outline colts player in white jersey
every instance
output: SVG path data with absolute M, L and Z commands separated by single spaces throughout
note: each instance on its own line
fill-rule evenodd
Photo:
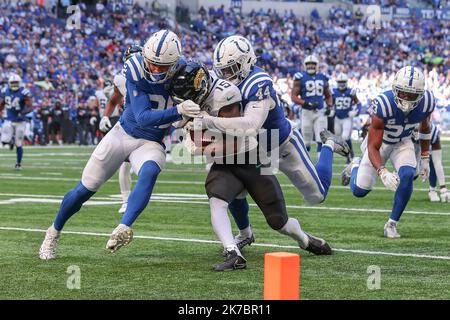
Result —
M 193 154 L 204 154 L 211 157 L 214 161 L 205 183 L 205 188 L 209 199 L 211 214 L 211 220 L 214 231 L 223 244 L 225 251 L 225 261 L 217 265 L 213 270 L 218 271 L 241 269 L 246 268 L 246 261 L 234 240 L 230 221 L 227 211 L 228 204 L 234 200 L 237 195 L 247 190 L 264 215 L 269 226 L 282 234 L 289 236 L 297 242 L 301 248 L 318 255 L 325 255 L 333 253 L 330 247 L 323 239 L 317 238 L 303 231 L 297 219 L 288 216 L 282 191 L 277 179 L 273 174 L 261 174 L 261 169 L 258 162 L 251 160 L 251 154 L 256 151 L 258 143 L 255 136 L 249 136 L 245 135 L 238 138 L 228 135 L 228 140 L 224 134 L 214 131 L 194 131 L 194 142 L 191 138 L 192 130 L 188 129 L 184 141 Z M 240 108 L 241 96 L 240 90 L 231 82 L 211 76 L 205 66 L 195 61 L 187 61 L 175 73 L 171 82 L 169 91 L 178 101 L 191 100 L 199 104 L 202 110 L 212 117 L 223 117 L 235 120 L 241 116 Z M 188 122 L 186 127 L 196 127 L 196 119 L 192 122 Z M 215 139 L 209 143 L 214 135 Z
M 347 74 L 341 73 L 336 77 L 337 87 L 332 90 L 333 103 L 335 116 L 334 125 L 334 133 L 342 137 L 346 141 L 350 148 L 350 155 L 348 162 L 354 157 L 351 138 L 351 135 L 353 127 L 353 118 L 359 113 L 361 106 L 354 89 L 348 87 L 348 79 Z
M 135 55 L 126 62 L 124 68 L 127 92 L 126 97 L 125 110 L 117 124 L 109 131 L 96 148 L 90 158 L 82 174 L 81 182 L 72 190 L 65 195 L 53 224 L 49 227 L 39 252 L 40 258 L 46 260 L 56 258 L 56 247 L 62 228 L 70 217 L 77 212 L 86 201 L 94 195 L 101 185 L 111 178 L 125 160 L 129 160 L 134 172 L 138 172 L 138 179 L 135 187 L 129 196 L 129 203 L 120 223 L 113 231 L 107 243 L 106 248 L 113 252 L 128 244 L 133 238 L 133 233 L 130 227 L 149 203 L 155 182 L 165 163 L 166 157 L 165 148 L 162 142 L 166 130 L 173 122 L 181 120 L 183 116 L 194 117 L 200 114 L 200 107 L 191 101 L 187 101 L 174 105 L 165 87 L 181 57 L 181 43 L 177 36 L 169 30 L 162 30 L 152 35 L 145 44 L 141 55 Z
M 126 79 L 124 73 L 119 73 L 114 77 L 113 86 L 105 88 L 108 99 L 106 103 L 105 109 L 100 122 L 99 127 L 100 130 L 105 133 L 109 131 L 115 124 L 118 121 L 120 113 L 118 106 L 123 107 L 124 101 L 124 97 L 126 97 Z M 121 166 L 119 170 L 119 183 L 122 199 L 122 205 L 117 212 L 124 213 L 126 210 L 129 196 L 131 192 L 132 179 L 131 175 L 132 171 L 131 165 L 129 161 L 125 161 Z M 142 47 L 135 45 L 127 48 L 122 59 L 124 63 L 135 54 L 140 54 L 142 51 Z
M 286 174 L 291 181 L 309 203 L 316 204 L 324 201 L 331 183 L 332 173 L 333 151 L 347 157 L 349 150 L 347 144 L 340 138 L 333 135 L 326 131 L 321 133 L 325 147 L 316 166 L 311 160 L 302 137 L 285 117 L 283 108 L 274 89 L 272 78 L 262 69 L 254 65 L 257 60 L 251 43 L 245 38 L 241 36 L 230 36 L 220 41 L 214 51 L 213 60 L 214 69 L 219 78 L 225 79 L 236 85 L 240 90 L 242 97 L 243 116 L 238 118 L 221 118 L 206 116 L 200 119 L 202 128 L 221 131 L 234 130 L 252 131 L 257 133 L 264 129 L 268 137 L 266 146 L 262 146 L 273 154 L 279 152 L 278 164 L 281 171 Z M 246 198 L 239 198 L 230 203 L 229 208 L 240 231 L 235 240 L 239 249 L 255 240 L 251 229 L 248 214 L 249 208 Z M 278 135 L 278 139 L 272 147 L 270 137 Z M 261 138 L 259 142 L 261 147 Z
M 421 150 L 419 174 L 425 179 L 429 176 L 429 165 L 431 130 L 430 116 L 435 107 L 435 99 L 432 92 L 425 89 L 425 79 L 421 69 L 408 65 L 397 72 L 393 81 L 392 90 L 386 91 L 373 100 L 370 108 L 371 120 L 368 135 L 363 144 L 364 153 L 360 163 L 356 157 L 343 173 L 343 185 L 350 183 L 351 192 L 357 197 L 364 197 L 371 191 L 378 175 L 387 189 L 395 192 L 393 208 L 389 219 L 384 226 L 384 236 L 390 238 L 399 238 L 400 235 L 397 230 L 397 224 L 411 197 L 413 190 L 413 181 L 416 174 L 417 162 L 413 143 L 411 137 L 415 128 L 419 123 L 419 135 Z M 390 159 L 397 173 L 389 171 L 384 165 Z
M 442 149 L 440 139 L 440 131 L 438 127 L 432 122 L 431 137 L 430 174 L 429 178 L 429 182 L 430 186 L 428 195 L 431 202 L 450 202 L 450 193 L 446 187 L 445 175 L 443 166 L 442 161 Z M 420 147 L 417 140 L 415 140 L 416 144 L 416 158 L 420 160 Z M 439 195 L 436 189 L 438 182 L 439 184 Z

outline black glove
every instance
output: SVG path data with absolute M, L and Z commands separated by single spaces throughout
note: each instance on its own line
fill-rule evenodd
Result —
M 303 105 L 304 108 L 311 109 L 316 109 L 318 105 L 318 103 L 316 102 L 305 102 Z

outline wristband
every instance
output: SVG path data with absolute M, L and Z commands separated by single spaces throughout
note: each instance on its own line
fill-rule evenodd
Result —
M 431 140 L 432 136 L 432 134 L 430 133 L 419 133 L 419 139 L 422 140 Z
M 380 165 L 377 170 L 377 174 L 380 175 L 382 170 L 386 168 L 385 167 L 384 165 Z

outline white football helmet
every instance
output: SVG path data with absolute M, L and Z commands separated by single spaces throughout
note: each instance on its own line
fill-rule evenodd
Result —
M 407 66 L 400 69 L 396 74 L 393 81 L 393 90 L 394 98 L 400 110 L 401 110 L 405 113 L 412 111 L 418 104 L 422 98 L 424 94 L 425 86 L 425 78 L 423 72 L 419 68 L 411 66 Z
M 318 58 L 314 55 L 310 55 L 306 57 L 303 64 L 304 66 L 304 68 L 308 74 L 313 75 L 318 73 L 319 71 L 319 62 Z
M 12 73 L 14 74 L 11 74 L 8 80 L 8 82 L 9 86 L 12 91 L 16 91 L 20 88 L 22 84 L 22 80 L 20 76 L 18 74 Z
M 182 54 L 181 47 L 181 43 L 177 35 L 173 32 L 169 30 L 160 30 L 152 35 L 145 43 L 142 52 L 144 73 L 146 78 L 152 82 L 161 83 L 170 78 L 174 71 L 175 66 Z M 150 64 L 160 66 L 169 66 L 168 72 L 156 73 L 151 71 Z
M 348 85 L 348 78 L 346 74 L 345 73 L 341 73 L 337 76 L 336 80 L 338 89 L 342 91 L 346 90 Z
M 235 36 L 231 36 L 221 40 L 214 50 L 213 63 L 214 70 L 219 78 L 225 79 L 236 85 L 238 85 L 247 77 L 257 60 L 254 50 L 250 42 L 242 36 L 236 35 Z

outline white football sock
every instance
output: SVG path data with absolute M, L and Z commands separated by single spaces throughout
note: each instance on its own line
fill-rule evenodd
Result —
M 235 243 L 232 231 L 231 223 L 227 211 L 228 203 L 218 198 L 213 197 L 209 199 L 211 215 L 211 221 L 214 231 L 219 239 L 222 243 L 225 249 L 230 249 L 232 248 L 238 251 L 238 255 L 240 253 Z
M 445 176 L 442 164 L 442 150 L 431 150 L 431 155 L 436 174 L 438 181 L 439 185 L 441 186 L 445 185 Z
M 298 241 L 302 248 L 306 248 L 308 245 L 308 238 L 307 236 L 301 228 L 300 224 L 298 220 L 294 218 L 289 218 L 287 222 L 281 229 L 277 230 L 277 231 L 281 233 L 289 236 L 295 240 Z
M 128 198 L 131 192 L 132 179 L 131 176 L 131 164 L 128 162 L 123 162 L 119 170 L 119 183 L 122 197 L 122 201 L 125 203 L 128 202 Z
M 252 233 L 252 230 L 250 224 L 247 228 L 240 230 L 239 229 L 239 233 L 240 237 L 244 238 L 248 238 L 251 237 Z
M 392 220 L 394 219 L 389 218 L 388 223 L 390 224 L 397 225 L 398 221 Z

